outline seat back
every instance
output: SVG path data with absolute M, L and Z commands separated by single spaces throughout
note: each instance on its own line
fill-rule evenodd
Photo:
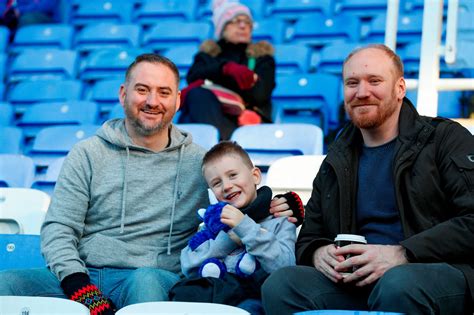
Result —
M 276 70 L 278 75 L 284 74 L 299 73 L 305 73 L 309 71 L 310 61 L 310 48 L 303 45 L 281 44 L 279 45 L 275 45 L 275 54 Z
M 0 25 L 0 52 L 5 52 L 9 38 L 9 30 L 6 26 Z
M 123 24 L 101 23 L 99 24 L 91 24 L 86 26 L 78 32 L 75 41 L 75 49 L 81 52 L 87 52 L 98 49 L 118 48 L 122 48 L 122 49 L 138 47 L 139 46 L 140 26 L 133 24 Z
M 231 140 L 238 142 L 249 154 L 252 160 L 256 166 L 262 167 L 264 171 L 275 161 L 280 158 L 293 155 L 322 154 L 323 150 L 323 134 L 322 129 L 314 125 L 293 123 L 295 124 L 270 124 L 250 125 L 242 126 L 236 129 L 232 135 Z
M 7 99 L 14 107 L 15 112 L 24 112 L 32 103 L 43 102 L 62 102 L 70 100 L 78 100 L 81 98 L 82 88 L 82 82 L 75 80 L 38 80 L 36 81 L 23 81 L 16 84 L 11 87 L 10 92 L 7 96 Z
M 120 86 L 124 81 L 123 77 L 119 79 L 106 79 L 97 81 L 92 84 L 89 88 L 86 94 L 86 99 L 97 103 L 100 107 L 100 112 L 106 111 L 110 111 L 111 108 L 119 102 L 119 90 Z
M 164 302 L 152 302 L 132 304 L 122 308 L 116 312 L 116 315 L 126 315 L 149 314 L 154 314 L 158 309 L 161 314 L 217 314 L 240 315 L 250 314 L 246 311 L 234 306 L 215 303 L 205 303 L 183 302 L 171 302 L 168 301 Z
M 46 103 L 33 104 L 20 119 L 17 125 L 23 129 L 26 137 L 34 137 L 42 128 L 58 125 L 92 125 L 96 123 L 99 115 L 98 105 L 94 102 L 86 101 L 70 101 L 66 102 Z
M 32 182 L 35 175 L 35 166 L 33 160 L 29 157 L 23 155 L 13 154 L 0 154 L 0 187 L 30 187 Z
M 266 177 L 266 185 L 272 188 L 274 194 L 286 193 L 288 191 L 293 191 L 297 192 L 305 205 L 311 196 L 313 182 L 326 155 L 302 155 L 300 156 L 292 156 L 279 159 L 270 165 Z
M 164 21 L 172 20 L 178 22 L 193 21 L 197 10 L 198 2 L 197 0 L 182 0 L 178 1 L 160 0 L 144 0 L 142 4 L 135 12 L 134 19 L 136 23 L 147 26 Z
M 68 125 L 62 126 L 46 127 L 39 131 L 33 143 L 33 146 L 29 154 L 33 158 L 35 165 L 42 167 L 50 165 L 56 158 L 66 156 L 73 146 L 78 142 L 94 135 L 101 126 L 95 125 Z
M 208 124 L 191 123 L 189 124 L 176 124 L 176 127 L 185 131 L 191 134 L 194 142 L 201 146 L 207 150 L 208 150 L 213 146 L 219 142 L 219 133 L 217 128 L 213 126 Z
M 94 1 L 80 1 L 76 3 L 71 13 L 71 18 L 72 24 L 79 28 L 89 24 L 94 24 L 106 22 L 107 23 L 130 23 L 134 4 L 132 1 L 124 0 L 116 0 L 112 1 L 108 0 L 98 0 Z
M 1 227 L 5 228 L 6 223 L 14 221 L 20 227 L 19 234 L 28 234 L 39 235 L 42 223 L 43 223 L 51 198 L 45 193 L 38 190 L 27 188 L 0 188 L 0 222 L 4 222 L 0 226 Z M 2 230 L 0 233 L 7 233 L 8 231 Z
M 329 0 L 275 0 L 272 5 L 269 6 L 268 11 L 269 15 L 275 17 L 283 18 L 289 20 L 293 20 L 298 19 L 306 15 L 316 14 L 315 13 L 327 15 L 331 15 L 333 11 L 333 1 Z
M 70 50 L 39 49 L 41 50 L 28 50 L 19 54 L 14 60 L 9 71 L 9 82 L 15 82 L 24 80 L 53 79 L 74 79 L 76 76 L 76 72 L 77 52 Z
M 4 126 L 0 126 L 0 134 L 2 135 L 0 138 L 0 154 L 20 154 L 22 150 L 23 138 L 23 134 L 21 129 L 16 127 Z
M 0 126 L 10 126 L 14 119 L 14 111 L 12 106 L 8 103 L 4 102 L 0 102 Z
M 178 45 L 199 45 L 211 36 L 211 25 L 206 22 L 186 22 L 164 21 L 155 24 L 151 29 L 144 34 L 142 46 L 157 51 L 164 50 L 168 48 L 175 47 Z
M 279 44 L 283 43 L 286 38 L 286 29 L 287 31 L 286 23 L 284 20 L 277 18 L 269 17 L 271 18 L 262 19 L 254 22 L 252 37 L 254 42 L 257 42 L 261 40 L 266 40 L 273 44 Z M 274 52 L 278 53 L 277 48 Z
M 62 298 L 44 297 L 20 296 L 0 296 L 0 303 L 2 306 L 2 315 L 33 314 L 38 314 L 61 315 L 65 314 L 72 315 L 89 315 L 90 313 L 89 309 L 81 303 Z
M 194 45 L 184 45 L 170 48 L 164 51 L 162 55 L 173 61 L 177 67 L 180 75 L 180 77 L 185 77 L 194 60 L 194 56 L 198 51 L 198 46 Z
M 42 255 L 41 256 L 40 241 L 40 235 L 14 234 L 0 234 L 0 254 L 2 258 L 0 261 L 0 270 L 37 268 L 46 267 L 46 264 Z M 4 312 L 3 303 L 2 306 L 2 314 L 6 314 Z M 0 219 L 0 231 L 1 229 L 1 217 Z M 0 297 L 0 302 L 1 302 L 2 297 Z
M 52 49 L 69 49 L 71 48 L 73 33 L 74 31 L 72 26 L 67 24 L 33 24 L 23 26 L 18 29 L 15 35 L 13 42 L 9 48 L 11 53 L 17 53 L 27 49 L 45 49 L 43 48 Z
M 47 168 L 46 173 L 40 178 L 39 178 L 32 183 L 31 188 L 43 191 L 44 192 L 51 196 L 53 195 L 54 188 L 59 175 L 61 169 L 65 159 L 65 157 L 54 159 Z

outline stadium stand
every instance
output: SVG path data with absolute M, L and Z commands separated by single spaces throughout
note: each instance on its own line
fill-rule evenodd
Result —
M 15 112 L 19 113 L 23 113 L 31 104 L 39 102 L 63 102 L 71 100 L 80 100 L 82 92 L 82 82 L 77 80 L 38 80 L 34 81 L 26 80 L 17 83 L 11 86 L 7 94 L 7 101 L 13 105 Z
M 268 15 L 270 16 L 282 18 L 288 20 L 297 20 L 306 15 L 310 15 L 314 13 L 318 13 L 326 15 L 331 15 L 333 11 L 333 7 L 334 1 L 328 0 L 275 0 L 273 4 L 269 5 L 268 11 Z
M 192 123 L 193 124 L 175 124 L 178 128 L 190 133 L 193 137 L 193 141 L 207 150 L 208 150 L 213 146 L 219 142 L 219 136 L 218 129 L 212 125 Z
M 0 188 L 0 219 L 2 230 L 0 230 L 1 234 L 7 234 L 8 229 L 17 233 L 14 234 L 22 234 L 39 235 L 41 227 L 51 199 L 46 193 L 36 190 L 28 188 Z
M 272 190 L 274 194 L 283 194 L 289 191 L 295 191 L 301 198 L 304 204 L 306 204 L 311 195 L 313 181 L 319 170 L 321 164 L 325 157 L 325 155 L 301 155 L 297 156 L 290 156 L 279 159 L 270 165 L 266 177 L 266 183 Z
M 32 148 L 27 154 L 32 157 L 36 166 L 39 167 L 46 167 L 52 163 L 57 158 L 66 156 L 72 147 L 80 140 L 85 139 L 94 135 L 100 126 L 96 125 L 74 125 L 70 126 L 61 126 L 47 127 L 40 130 L 34 140 Z
M 286 22 L 282 19 L 269 17 L 255 22 L 253 29 L 253 35 L 252 37 L 255 42 L 259 41 L 264 40 L 268 41 L 273 44 L 280 44 L 286 41 L 286 39 L 288 36 L 287 31 L 288 27 Z M 278 50 L 275 51 L 278 52 Z
M 22 154 L 23 135 L 22 130 L 19 128 L 11 126 L 0 126 L 0 135 L 1 133 L 0 142 L 0 154 L 6 154 L 4 153 L 13 154 Z
M 52 196 L 56 182 L 60 172 L 62 165 L 64 161 L 65 157 L 54 159 L 47 168 L 45 175 L 39 176 L 37 175 L 31 186 L 32 189 L 36 189 L 44 192 L 51 196 Z
M 11 125 L 14 119 L 14 114 L 13 107 L 8 103 L 4 102 L 0 102 L 0 126 L 7 126 Z
M 303 45 L 289 44 L 278 44 L 274 45 L 275 51 L 275 55 L 276 69 L 277 75 L 292 73 L 306 73 L 310 71 L 310 63 L 311 49 L 308 47 Z
M 119 86 L 123 83 L 124 79 L 103 79 L 105 80 L 100 80 L 92 84 L 88 89 L 86 93 L 86 98 L 87 100 L 95 102 L 99 104 L 101 113 L 105 112 L 109 112 L 112 107 L 119 102 Z
M 57 125 L 70 125 L 95 124 L 99 117 L 99 111 L 98 106 L 95 102 L 85 101 L 67 101 L 69 102 L 46 103 L 34 103 L 20 119 L 16 126 L 21 127 L 26 137 L 35 137 L 40 129 Z
M 158 23 L 158 22 L 167 21 L 185 22 L 194 21 L 196 11 L 198 2 L 195 0 L 167 1 L 169 0 L 144 0 L 141 5 L 136 11 L 133 18 L 134 22 L 140 25 L 150 25 Z
M 53 79 L 61 80 L 68 79 L 76 79 L 77 52 L 72 50 L 41 49 L 39 50 L 27 50 L 22 52 L 14 58 L 12 65 L 8 72 L 8 82 L 11 83 L 26 80 Z
M 122 0 L 115 0 L 111 1 L 105 0 L 100 0 L 96 1 L 77 1 L 72 8 L 71 17 L 71 22 L 77 29 L 89 24 L 96 24 L 104 22 L 113 23 L 130 23 L 134 4 L 132 1 Z
M 0 187 L 30 187 L 33 181 L 35 174 L 35 168 L 34 163 L 31 157 L 26 156 L 17 154 L 0 154 Z
M 193 44 L 191 45 L 181 45 L 176 47 L 172 47 L 164 51 L 162 55 L 173 61 L 177 67 L 179 71 L 180 77 L 186 77 L 187 72 L 191 66 L 194 59 L 193 57 L 198 51 L 198 46 Z
M 189 22 L 169 21 L 157 22 L 150 30 L 149 30 L 144 33 L 143 37 L 142 46 L 145 48 L 150 49 L 156 52 L 162 51 L 166 49 L 180 45 L 194 45 L 198 46 L 202 42 L 211 36 L 211 25 L 207 22 Z
M 311 155 L 323 153 L 323 133 L 320 127 L 309 124 L 278 124 L 273 124 L 249 125 L 239 127 L 232 133 L 231 140 L 239 143 L 249 154 L 255 165 L 261 167 L 264 172 L 273 162 L 280 158 L 293 155 Z
M 72 49 L 72 41 L 74 30 L 72 26 L 67 24 L 35 24 L 33 25 L 26 25 L 18 29 L 16 33 L 13 41 L 9 47 L 10 53 L 18 53 L 25 50 L 32 49 Z

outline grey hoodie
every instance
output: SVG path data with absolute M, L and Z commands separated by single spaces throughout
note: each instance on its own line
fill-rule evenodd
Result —
M 124 120 L 116 119 L 105 123 L 95 136 L 78 143 L 71 151 L 65 161 L 57 182 L 53 198 L 41 231 L 42 251 L 49 266 L 61 282 L 68 275 L 78 272 L 88 273 L 86 266 L 124 268 L 152 267 L 164 269 L 174 272 L 180 272 L 179 260 L 180 252 L 187 244 L 188 238 L 194 234 L 199 223 L 195 211 L 207 204 L 207 186 L 201 174 L 201 162 L 205 150 L 192 142 L 191 135 L 172 126 L 170 130 L 171 145 L 159 152 L 154 152 L 146 148 L 133 144 L 125 129 Z

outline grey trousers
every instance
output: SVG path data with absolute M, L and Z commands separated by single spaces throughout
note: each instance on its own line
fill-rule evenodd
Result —
M 282 315 L 311 310 L 366 310 L 375 311 L 398 312 L 415 315 L 420 314 L 469 314 L 470 308 L 470 296 L 464 275 L 457 269 L 445 263 L 418 264 L 413 263 L 395 267 L 387 271 L 375 284 L 363 288 L 345 284 L 335 284 L 313 267 L 305 266 L 296 266 L 283 268 L 271 274 L 262 287 L 262 293 L 263 305 L 267 315 L 277 314 Z

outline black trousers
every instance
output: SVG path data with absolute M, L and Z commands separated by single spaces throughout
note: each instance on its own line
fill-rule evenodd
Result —
M 197 87 L 189 91 L 182 105 L 182 111 L 178 121 L 180 123 L 204 123 L 214 125 L 219 131 L 221 141 L 230 139 L 233 131 L 238 127 L 237 118 L 236 116 L 225 115 L 222 111 L 221 104 L 215 95 L 210 90 L 199 87 Z
M 335 284 L 313 267 L 305 266 L 296 266 L 283 268 L 271 274 L 262 287 L 262 295 L 263 305 L 267 315 L 277 314 L 282 315 L 312 310 L 363 310 L 393 312 L 401 312 L 409 315 L 428 314 L 472 314 L 470 303 L 470 296 L 465 278 L 461 271 L 445 263 L 419 264 L 414 263 L 397 266 L 389 270 L 373 285 L 361 288 L 344 284 Z

